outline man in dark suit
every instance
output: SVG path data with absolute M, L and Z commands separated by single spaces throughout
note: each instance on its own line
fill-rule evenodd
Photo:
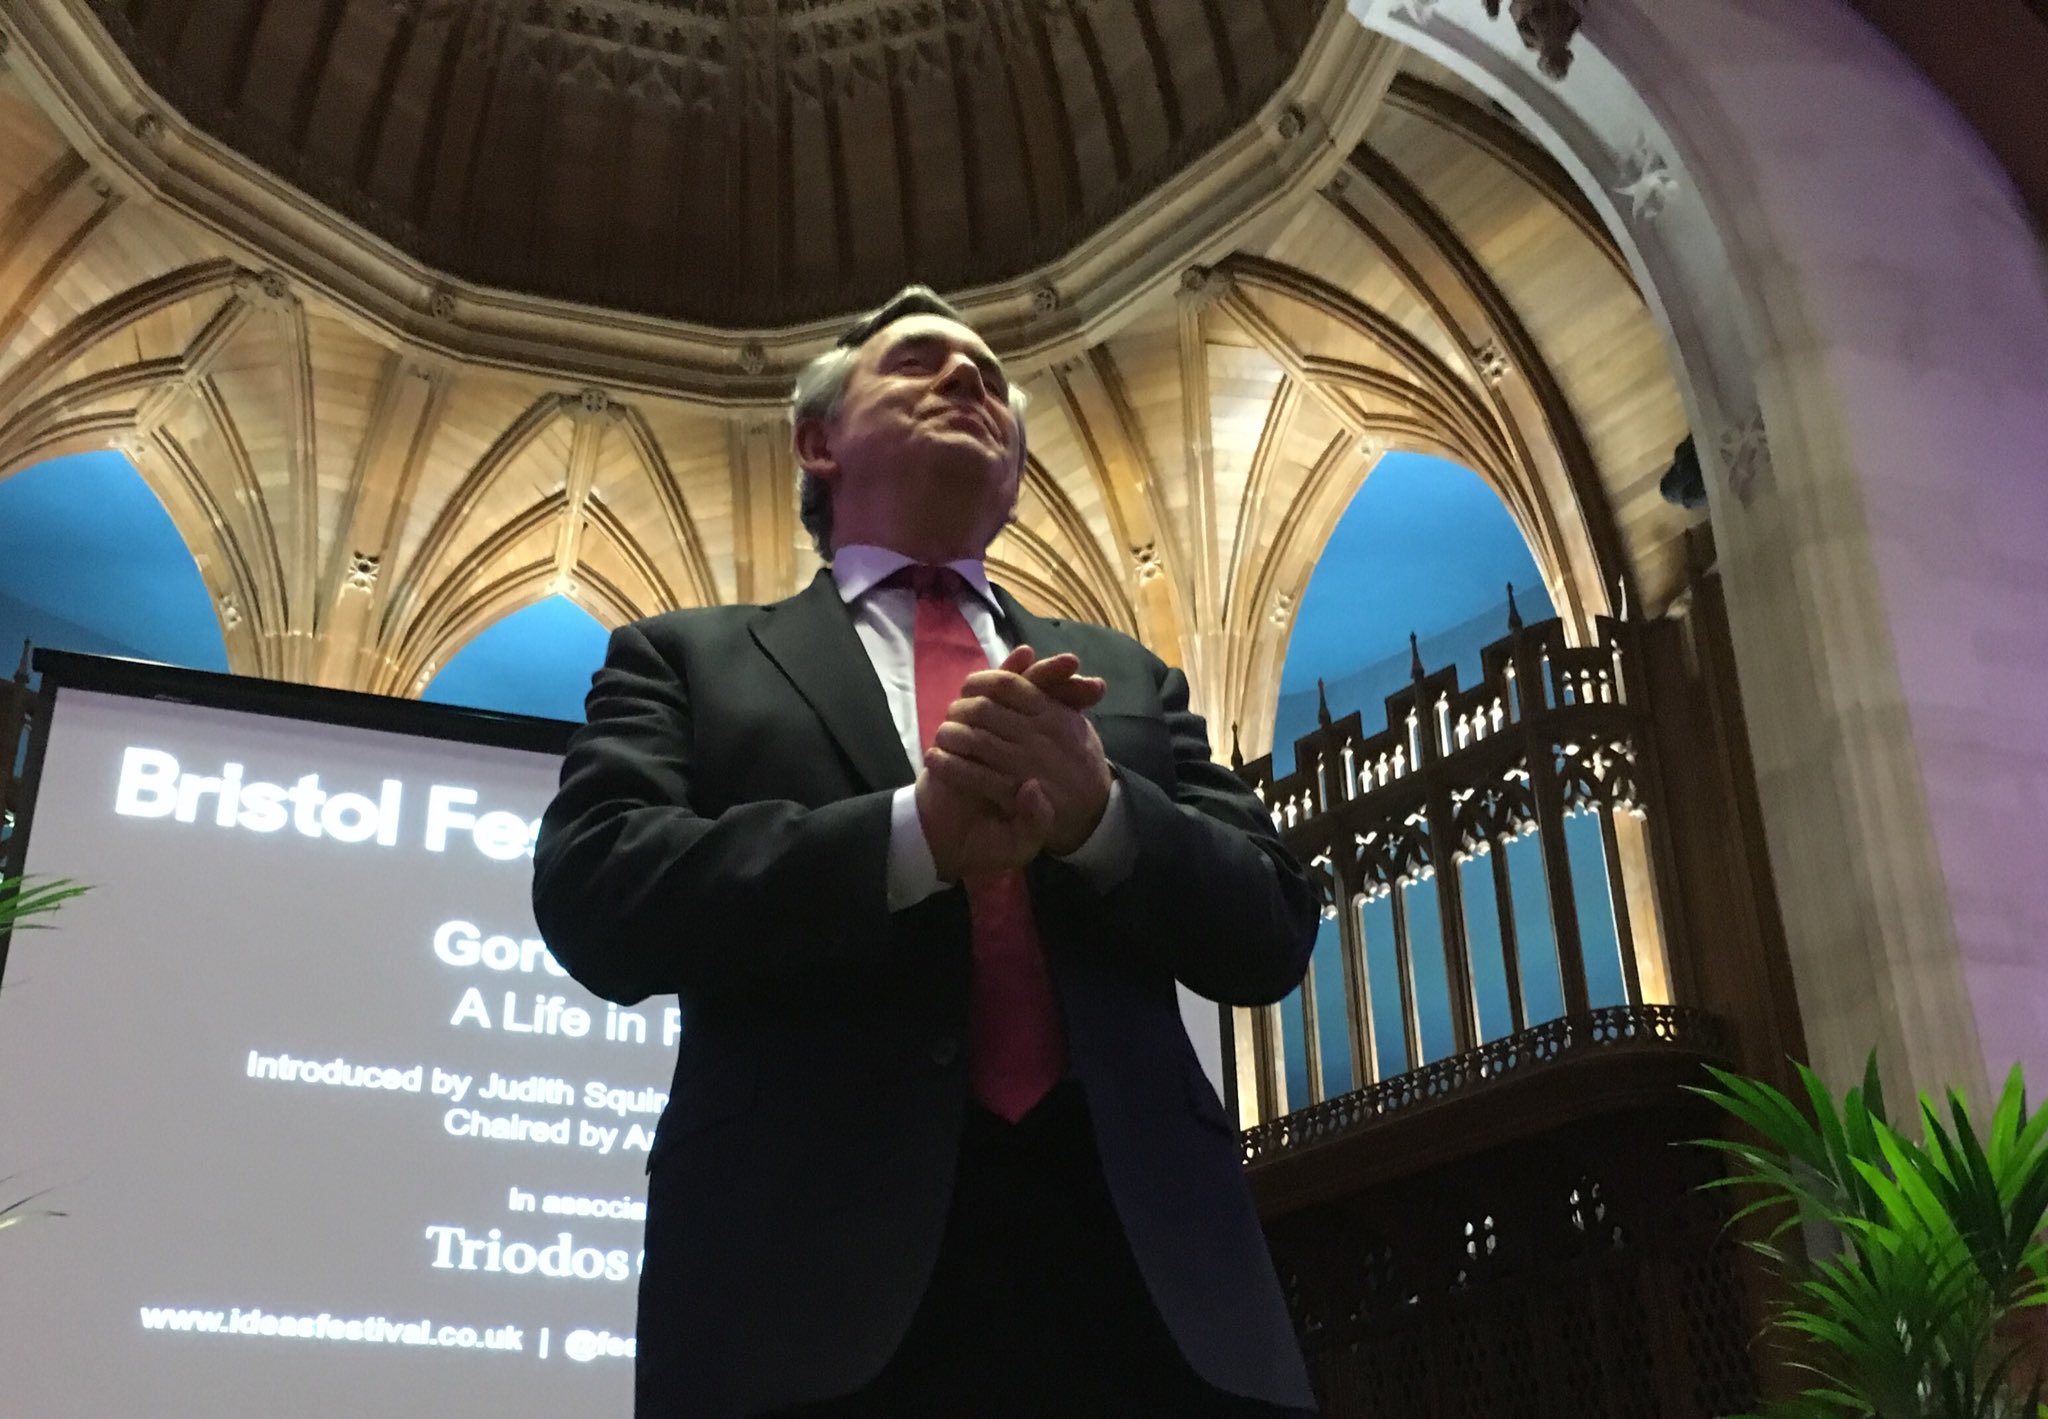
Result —
M 558 961 L 595 993 L 622 1003 L 674 993 L 685 1018 L 672 1091 L 652 1148 L 637 1354 L 638 1416 L 1248 1416 L 1311 1413 L 1312 1394 L 1242 1172 L 1237 1136 L 1184 1033 L 1174 981 L 1222 1003 L 1275 1002 L 1302 978 L 1316 925 L 1313 892 L 1258 800 L 1214 761 L 1183 675 L 1119 632 L 1032 615 L 982 573 L 981 554 L 1014 510 L 1024 460 L 1023 401 L 982 339 L 930 291 L 914 286 L 858 325 L 798 378 L 794 427 L 804 520 L 832 565 L 782 603 L 673 611 L 616 631 L 538 838 L 535 914 Z

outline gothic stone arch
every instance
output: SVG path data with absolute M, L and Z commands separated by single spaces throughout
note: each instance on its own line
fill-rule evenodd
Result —
M 1613 228 L 1669 338 L 1710 474 L 1712 513 L 1767 830 L 1809 1042 L 1822 1072 L 1843 1080 L 1875 1045 L 1893 1087 L 1983 1086 L 2016 1060 L 2048 1072 L 2048 881 L 2030 865 L 2048 776 L 2048 702 L 2026 650 L 2048 613 L 2048 499 L 2037 473 L 2048 438 L 2048 306 L 2037 234 L 1984 147 L 1917 72 L 1845 6 L 1730 0 L 1591 0 L 1567 76 L 1554 81 L 1480 0 L 1348 0 L 1355 16 L 1478 84 L 1551 146 Z

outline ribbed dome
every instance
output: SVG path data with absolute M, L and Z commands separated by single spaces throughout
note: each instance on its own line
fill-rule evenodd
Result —
M 190 120 L 305 191 L 448 274 L 512 290 L 732 327 L 778 326 L 854 309 L 914 277 L 952 288 L 1014 278 L 1064 253 L 1248 119 L 1293 68 L 1328 0 L 92 0 L 94 8 L 150 85 Z

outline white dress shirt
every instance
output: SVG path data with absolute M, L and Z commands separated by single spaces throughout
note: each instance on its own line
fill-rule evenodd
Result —
M 914 770 L 922 766 L 923 752 L 919 732 L 914 657 L 915 595 L 907 586 L 882 587 L 878 584 L 915 559 L 881 546 L 858 544 L 835 549 L 831 568 L 842 600 L 850 606 L 857 633 L 880 682 L 907 758 Z M 893 797 L 887 869 L 887 902 L 891 912 L 908 908 L 946 885 L 939 877 L 915 802 L 914 786 L 904 786 Z M 1091 836 L 1073 853 L 1059 859 L 1076 867 L 1098 891 L 1105 891 L 1127 878 L 1137 855 L 1120 784 L 1113 778 L 1103 816 Z M 999 609 L 980 559 L 965 559 L 948 564 L 967 584 L 957 604 L 992 666 L 1000 663 L 1012 649 L 997 619 Z

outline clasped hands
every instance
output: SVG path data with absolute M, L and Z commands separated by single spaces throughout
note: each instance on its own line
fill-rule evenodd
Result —
M 940 877 L 950 882 L 1021 867 L 1044 851 L 1063 856 L 1079 848 L 1092 835 L 1106 808 L 1112 777 L 1097 731 L 1082 712 L 1100 701 L 1107 687 L 1101 678 L 1081 675 L 1078 657 L 1066 652 L 1039 660 L 1029 646 L 1018 646 L 999 666 L 969 675 L 927 752 L 914 791 L 921 825 Z

